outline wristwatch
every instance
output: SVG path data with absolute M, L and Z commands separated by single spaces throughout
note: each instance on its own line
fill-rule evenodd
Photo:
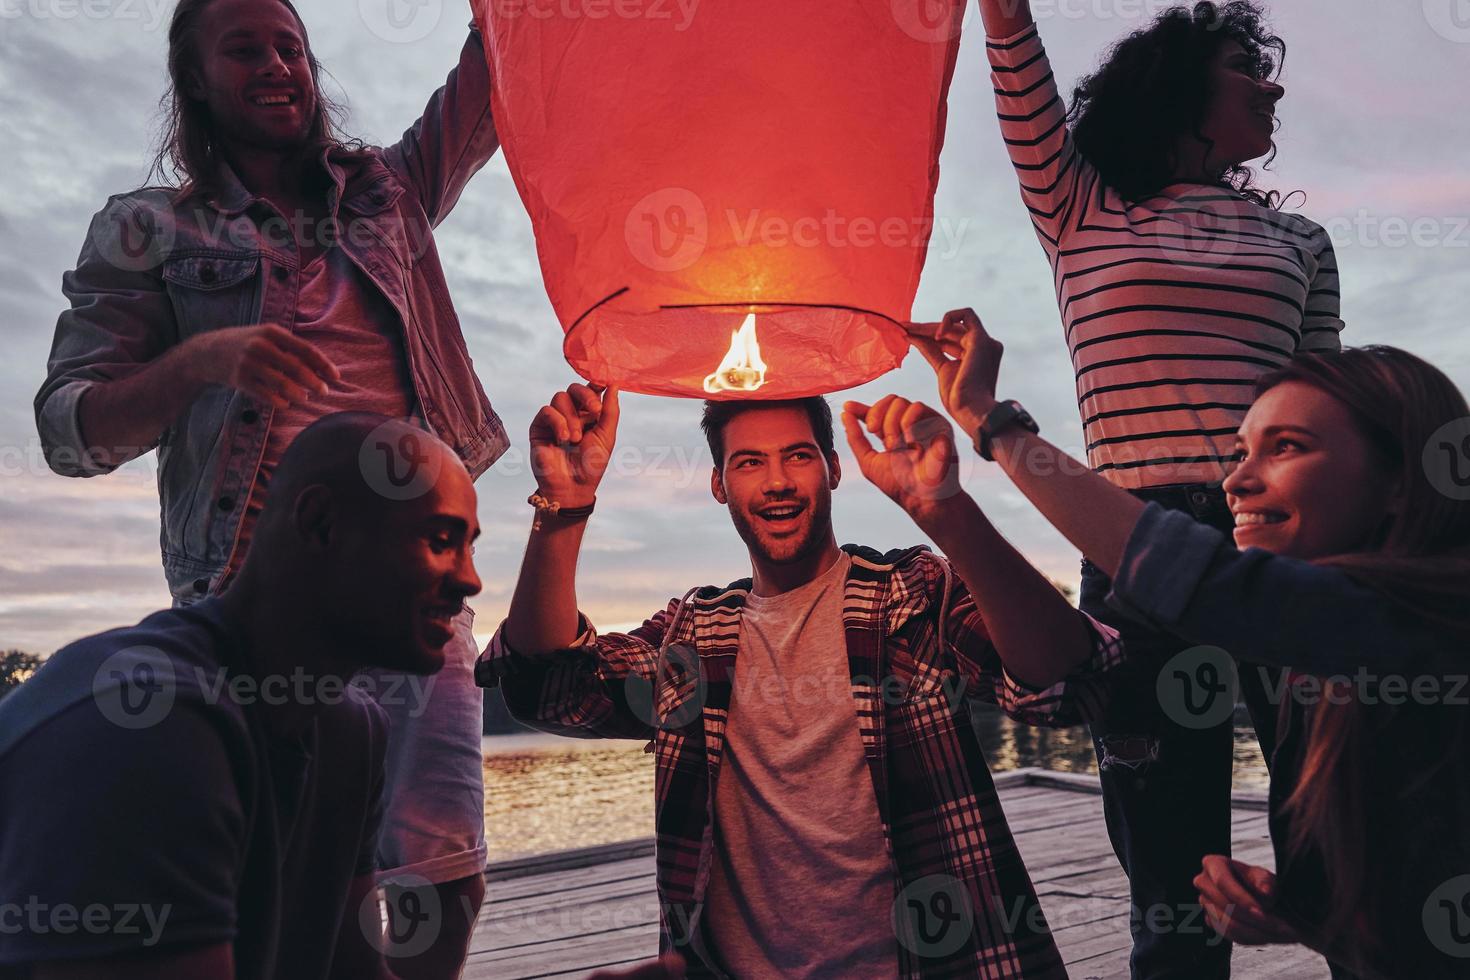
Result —
M 1034 434 L 1039 433 L 1039 427 L 1031 415 L 1015 400 L 1006 400 L 996 404 L 982 421 L 976 433 L 974 445 L 978 454 L 987 461 L 994 461 L 991 444 L 993 436 L 1012 426 L 1018 426 Z

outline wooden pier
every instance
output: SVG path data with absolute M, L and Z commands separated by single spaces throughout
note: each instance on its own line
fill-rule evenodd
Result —
M 546 977 L 576 978 L 600 967 L 631 964 L 657 954 L 658 933 L 652 838 L 502 862 L 487 867 L 488 889 L 464 975 L 467 980 L 511 980 Z M 1128 980 L 1128 886 L 1107 839 L 1096 777 L 1026 769 L 996 775 L 999 796 L 1073 980 Z M 1299 947 L 1235 947 L 1232 971 L 1236 980 L 1326 980 L 1329 974 L 1321 958 Z M 1234 855 L 1240 860 L 1269 867 L 1273 865 L 1264 794 L 1237 794 L 1233 814 Z

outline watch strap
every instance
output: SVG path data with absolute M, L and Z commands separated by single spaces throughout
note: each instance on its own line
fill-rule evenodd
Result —
M 994 461 L 993 448 L 993 436 L 1012 426 L 1019 426 L 1033 433 L 1039 433 L 1039 427 L 1032 416 L 1015 400 L 1006 400 L 995 404 L 978 427 L 975 438 L 975 449 L 982 458 L 988 461 Z

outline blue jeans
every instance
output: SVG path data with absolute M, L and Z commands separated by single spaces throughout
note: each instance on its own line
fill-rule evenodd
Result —
M 1172 656 L 1195 645 L 1124 617 L 1104 603 L 1112 584 L 1104 573 L 1084 559 L 1080 603 L 1082 610 L 1121 632 L 1129 660 L 1112 681 L 1111 698 L 1103 717 L 1090 726 L 1100 767 L 1106 823 L 1113 848 L 1130 881 L 1133 980 L 1223 980 L 1230 975 L 1230 945 L 1205 925 L 1192 879 L 1200 871 L 1205 854 L 1231 854 L 1231 792 L 1233 748 L 1233 718 L 1204 729 L 1181 726 L 1166 715 L 1157 693 L 1158 672 Z M 1154 488 L 1134 492 L 1142 499 L 1191 514 L 1201 522 L 1227 530 L 1234 524 L 1220 488 L 1201 485 Z M 1239 669 L 1240 687 L 1268 763 L 1275 743 L 1276 708 L 1266 697 L 1271 669 L 1242 664 Z

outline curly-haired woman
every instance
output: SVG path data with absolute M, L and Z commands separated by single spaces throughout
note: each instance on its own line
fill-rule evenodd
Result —
M 1228 474 L 1236 436 L 1257 378 L 1304 350 L 1338 349 L 1340 328 L 1337 268 L 1331 244 L 1321 226 L 1278 209 L 1279 195 L 1256 187 L 1247 162 L 1274 154 L 1275 108 L 1285 91 L 1275 80 L 1286 44 L 1267 29 L 1259 8 L 1246 1 L 1172 8 L 1118 43 L 1100 68 L 1079 84 L 1067 111 L 1026 0 L 981 0 L 1000 127 L 1038 237 L 1050 263 L 1074 370 L 1090 465 L 1120 488 L 1224 529 L 1232 522 L 1220 484 Z M 1231 721 L 1200 728 L 1166 716 L 1155 693 L 1159 670 L 1187 641 L 1122 617 L 1104 604 L 1108 576 L 1084 561 L 1082 608 L 1122 630 L 1133 662 L 1104 719 L 1093 726 L 1110 837 L 1131 882 L 1134 979 L 1207 980 L 1229 976 L 1230 945 L 1202 929 L 1177 925 L 1200 920 L 1194 877 L 1205 855 L 1230 852 Z M 1276 714 L 1264 697 L 1273 677 L 1242 671 L 1244 695 L 1269 759 Z

